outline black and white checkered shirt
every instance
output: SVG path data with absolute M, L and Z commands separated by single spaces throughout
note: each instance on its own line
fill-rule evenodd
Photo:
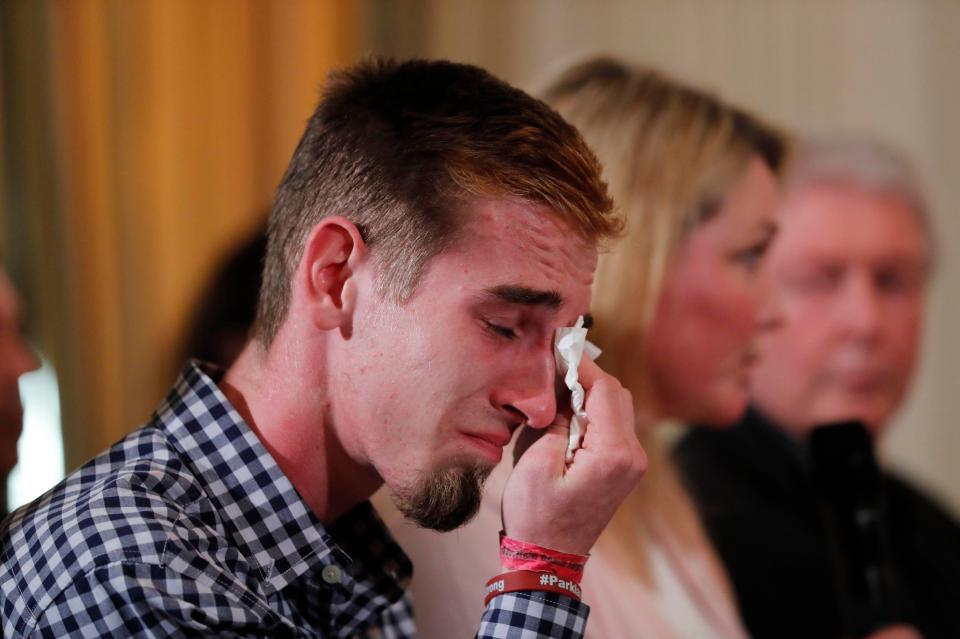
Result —
M 0 609 L 4 637 L 416 637 L 411 606 L 404 589 L 412 573 L 410 563 L 368 503 L 362 503 L 326 529 L 309 509 L 266 449 L 221 393 L 210 372 L 190 363 L 151 421 L 79 469 L 46 495 L 11 515 L 0 528 Z M 542 593 L 514 593 L 495 598 L 485 612 L 478 637 L 581 637 L 588 610 L 585 605 L 564 597 Z

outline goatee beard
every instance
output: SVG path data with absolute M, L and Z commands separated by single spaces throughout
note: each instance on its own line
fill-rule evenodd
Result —
M 479 509 L 483 494 L 483 485 L 493 468 L 476 466 L 469 468 L 449 468 L 438 471 L 422 479 L 408 491 L 393 493 L 393 501 L 403 515 L 421 527 L 444 532 L 452 530 L 464 524 L 474 517 Z

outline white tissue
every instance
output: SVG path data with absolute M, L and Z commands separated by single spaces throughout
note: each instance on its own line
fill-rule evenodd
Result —
M 584 318 L 580 316 L 574 326 L 557 329 L 555 339 L 555 355 L 559 374 L 563 376 L 565 385 L 571 392 L 571 406 L 573 414 L 570 425 L 566 462 L 571 463 L 575 452 L 581 445 L 583 434 L 588 422 L 584 407 L 585 392 L 578 378 L 578 368 L 584 351 L 591 360 L 595 360 L 601 353 L 600 349 L 586 339 L 587 329 L 583 327 Z

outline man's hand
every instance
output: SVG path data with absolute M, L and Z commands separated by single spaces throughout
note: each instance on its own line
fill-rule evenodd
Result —
M 580 380 L 586 392 L 585 408 L 589 421 L 581 448 L 577 450 L 569 467 L 564 461 L 567 442 L 567 420 L 561 416 L 541 433 L 526 427 L 517 445 L 523 451 L 524 439 L 539 436 L 520 456 L 504 490 L 502 508 L 505 533 L 510 537 L 560 551 L 584 555 L 588 553 L 624 498 L 629 494 L 646 468 L 646 455 L 635 434 L 634 414 L 631 394 L 614 378 L 585 356 L 579 367 Z

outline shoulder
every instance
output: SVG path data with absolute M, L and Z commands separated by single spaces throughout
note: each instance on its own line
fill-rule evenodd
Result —
M 11 631 L 11 624 L 33 625 L 37 615 L 76 583 L 107 576 L 121 564 L 162 566 L 173 548 L 178 548 L 198 536 L 218 537 L 216 517 L 209 517 L 209 526 L 198 525 L 197 520 L 216 510 L 206 503 L 201 484 L 181 462 L 160 428 L 149 425 L 131 434 L 72 474 L 59 485 L 36 501 L 13 513 L 0 531 L 0 597 L 5 611 L 4 630 Z
M 44 608 L 32 616 L 4 620 L 5 635 L 46 637 L 133 636 L 219 636 L 230 633 L 229 629 L 247 628 L 257 635 L 269 636 L 271 627 L 278 623 L 277 616 L 271 612 L 264 601 L 212 575 L 204 580 L 187 578 L 177 569 L 168 565 L 141 562 L 120 556 L 112 561 L 100 563 L 73 577 Z
M 896 533 L 900 535 L 909 535 L 916 538 L 918 546 L 926 546 L 937 545 L 955 548 L 954 555 L 960 563 L 960 524 L 941 504 L 910 482 L 894 473 L 885 473 L 884 478 L 886 489 L 887 505 L 892 519 L 896 526 Z
M 884 476 L 888 493 L 891 499 L 896 500 L 898 507 L 909 507 L 925 513 L 931 516 L 949 523 L 955 527 L 957 526 L 956 520 L 938 500 L 919 487 L 912 481 L 895 471 L 885 471 Z

